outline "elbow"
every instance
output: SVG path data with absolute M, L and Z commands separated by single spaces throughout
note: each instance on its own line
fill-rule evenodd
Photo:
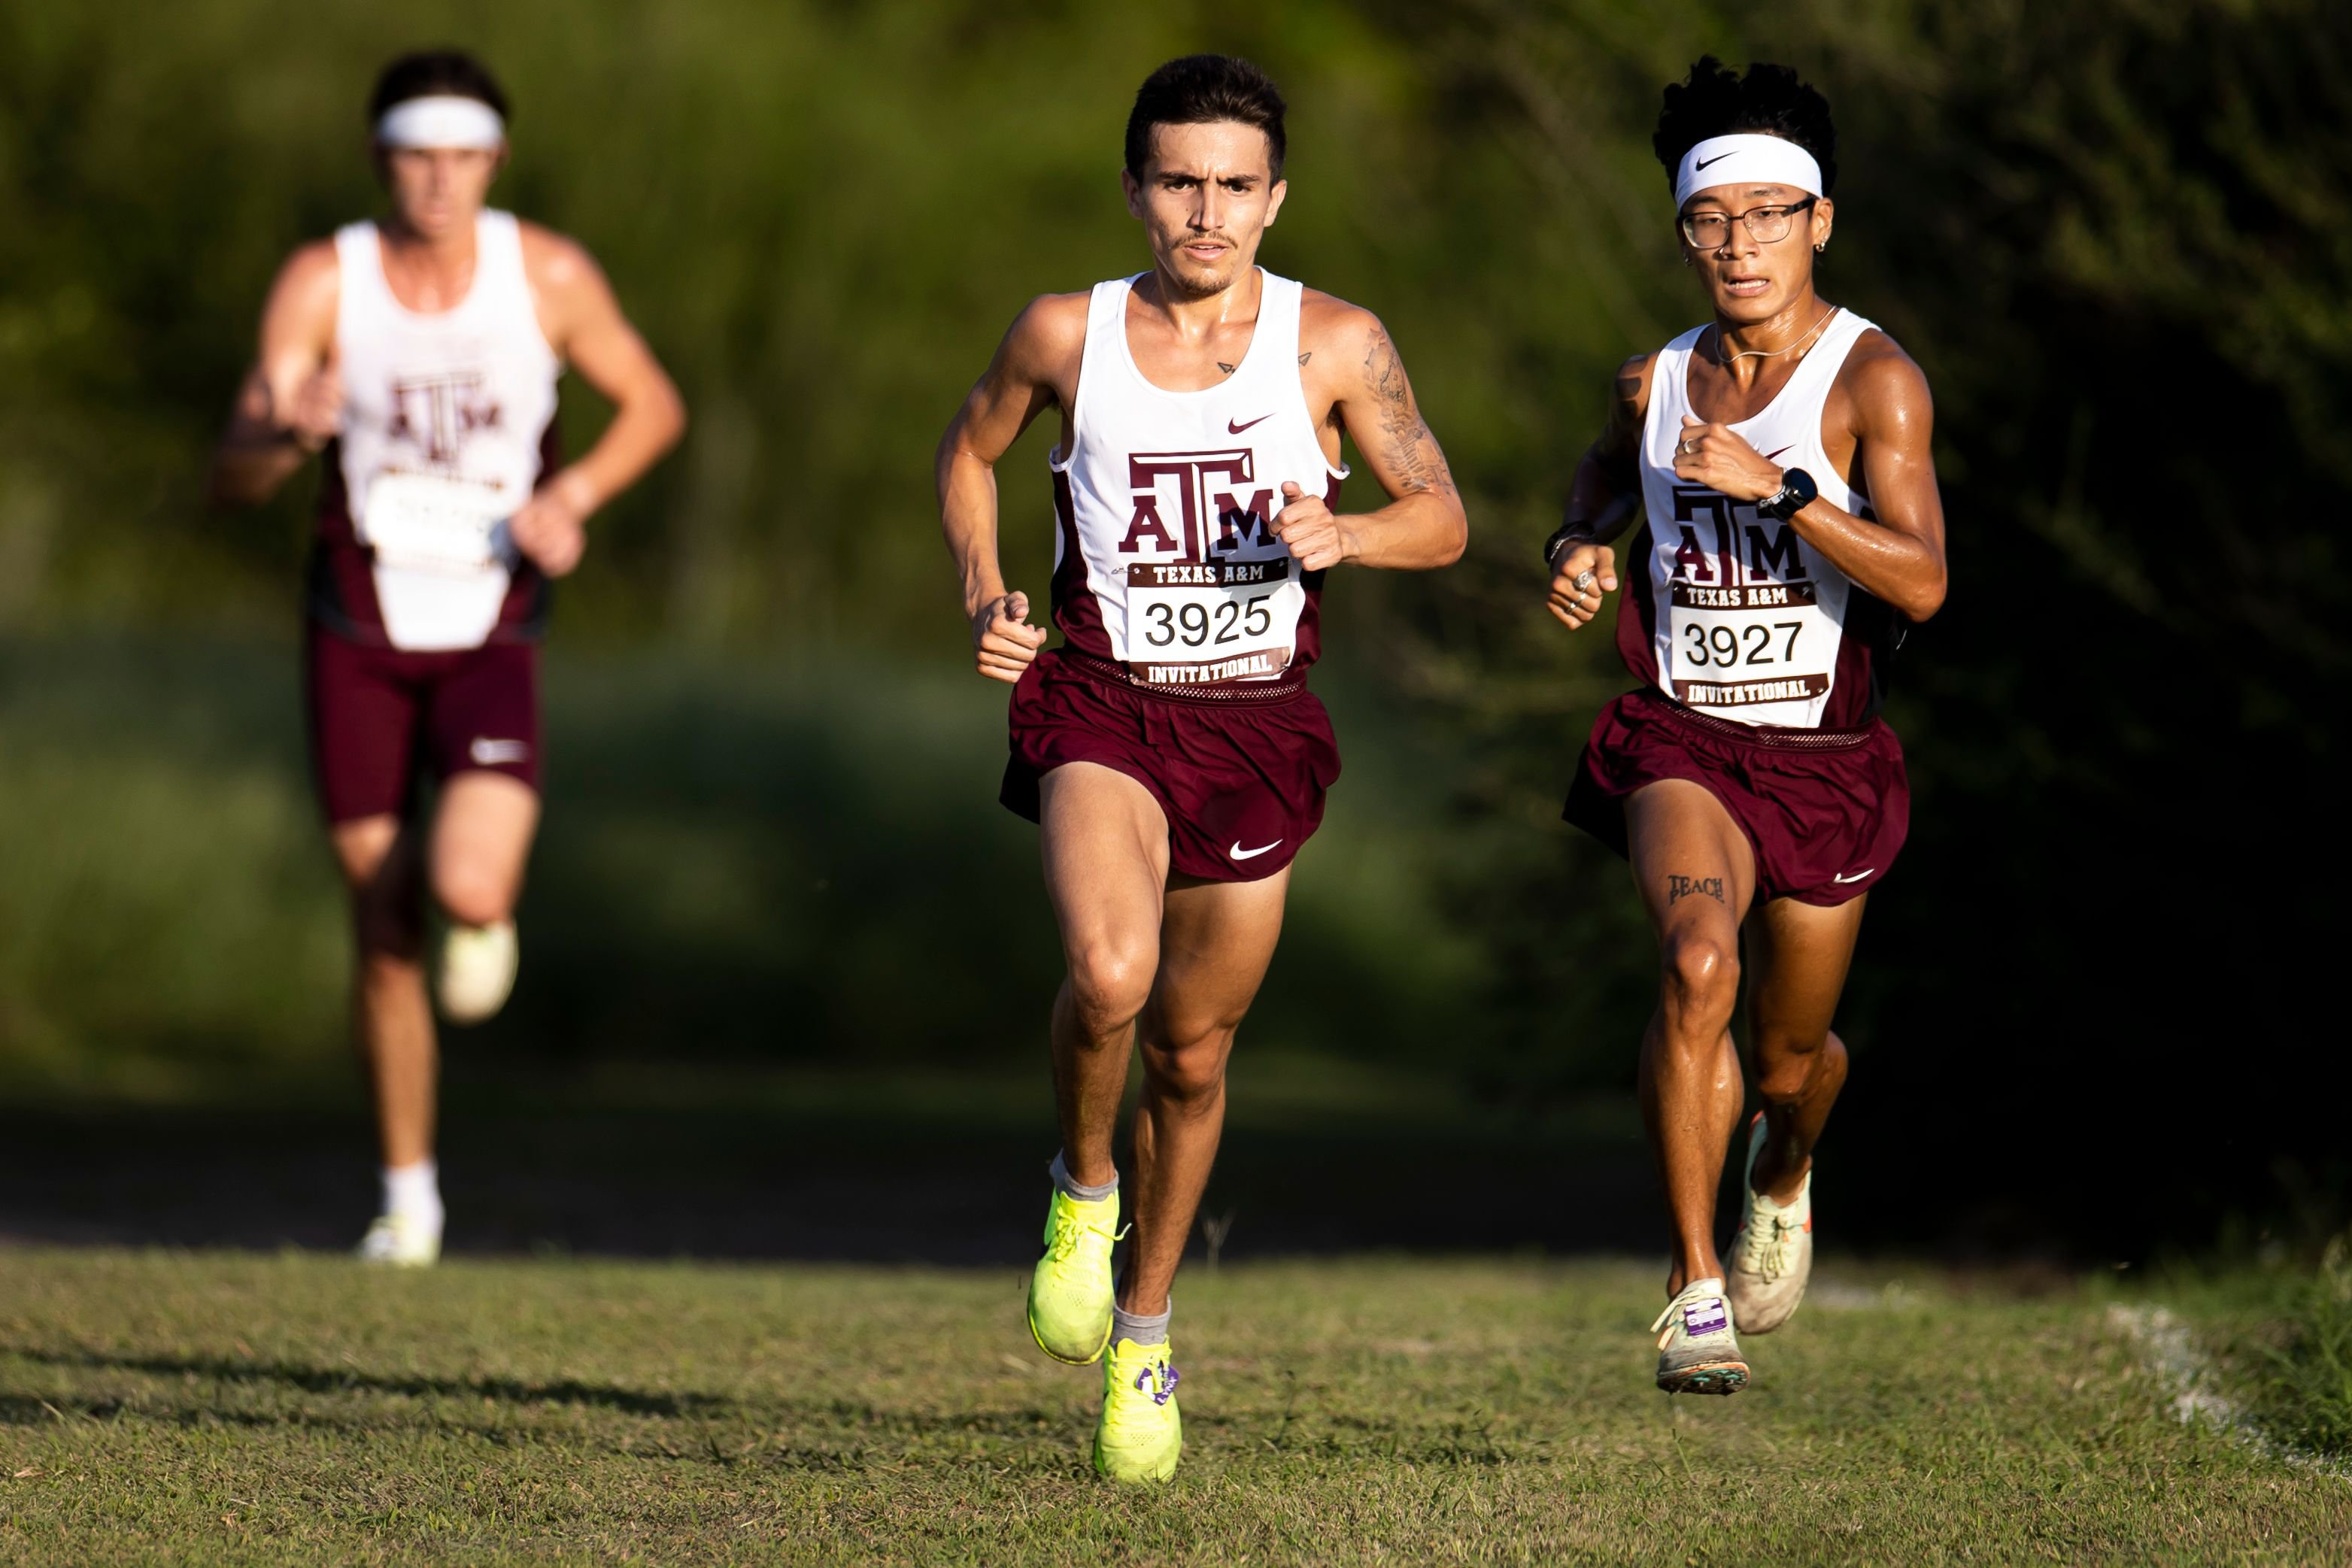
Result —
M 1453 566 L 1459 561 L 1466 551 L 1468 538 L 1466 517 L 1457 512 L 1450 535 L 1443 543 L 1435 565 L 1441 568 Z
M 1924 623 L 1932 619 L 1942 608 L 1946 599 L 1948 587 L 1948 575 L 1939 568 L 1929 580 L 1920 585 L 1899 608 L 1913 623 Z
M 688 429 L 689 418 L 687 404 L 675 384 L 665 382 L 659 409 L 664 422 L 662 448 L 665 452 L 677 447 Z
M 1447 504 L 1441 529 L 1433 540 L 1429 568 L 1433 570 L 1449 567 L 1459 561 L 1466 551 L 1468 538 L 1466 513 L 1458 497 L 1445 497 Z

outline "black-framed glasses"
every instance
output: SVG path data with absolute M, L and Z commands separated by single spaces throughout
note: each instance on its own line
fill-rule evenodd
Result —
M 1811 209 L 1817 198 L 1810 196 L 1794 204 L 1758 206 L 1738 215 L 1756 242 L 1769 244 L 1786 238 L 1795 214 Z M 1720 248 L 1728 239 L 1733 214 L 1706 212 L 1682 215 L 1678 221 L 1685 238 L 1696 249 Z

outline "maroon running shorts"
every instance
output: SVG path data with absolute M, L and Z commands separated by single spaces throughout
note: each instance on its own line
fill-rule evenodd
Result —
M 429 766 L 437 779 L 467 769 L 501 772 L 537 790 L 541 776 L 535 644 L 502 642 L 466 650 L 422 653 L 361 645 L 313 622 L 306 634 L 306 697 L 315 778 L 328 820 L 335 824 L 383 814 L 404 814 L 411 807 L 419 763 Z
M 1665 779 L 1686 779 L 1708 789 L 1738 824 L 1755 852 L 1759 902 L 1785 897 L 1821 906 L 1835 906 L 1864 893 L 1886 873 L 1906 838 L 1910 799 L 1900 742 L 1882 719 L 1855 733 L 1758 730 L 1694 712 L 1644 688 L 1614 699 L 1598 717 L 1569 795 L 1562 817 L 1624 854 L 1628 852 L 1624 801 L 1636 789 Z
M 1044 774 L 1068 762 L 1087 762 L 1112 768 L 1139 781 L 1157 800 L 1169 825 L 1171 870 L 1191 878 L 1229 882 L 1258 881 L 1286 868 L 1322 820 L 1326 791 L 1339 777 L 1341 764 L 1327 711 L 1303 685 L 1263 696 L 1197 697 L 1137 689 L 1109 671 L 1095 674 L 1085 655 L 1056 650 L 1042 653 L 1016 684 L 1009 707 L 1011 754 L 1000 797 L 1005 807 L 1034 822 L 1041 818 L 1040 781 Z

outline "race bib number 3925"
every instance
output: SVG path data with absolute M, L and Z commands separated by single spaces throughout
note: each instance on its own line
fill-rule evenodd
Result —
M 1135 563 L 1127 567 L 1127 615 L 1122 658 L 1135 677 L 1157 685 L 1212 685 L 1277 676 L 1289 666 L 1295 653 L 1297 628 L 1305 602 L 1305 589 L 1295 574 L 1295 559 L 1286 555 L 1265 559 L 1174 563 Z

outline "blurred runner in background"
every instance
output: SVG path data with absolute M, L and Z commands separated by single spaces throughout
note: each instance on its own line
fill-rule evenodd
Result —
M 1285 106 L 1272 81 L 1246 60 L 1198 55 L 1163 65 L 1139 91 L 1126 131 L 1124 190 L 1154 256 L 1148 271 L 1029 304 L 941 442 L 937 476 L 946 535 L 961 575 L 979 674 L 1013 685 L 1004 804 L 1042 825 L 1044 868 L 1068 961 L 1049 1028 L 1063 1144 L 1028 1306 L 1032 1336 L 1050 1356 L 1106 1366 L 1094 1463 L 1118 1480 L 1167 1479 L 1181 1449 L 1169 1333 L 1171 1284 L 1221 1139 L 1227 1054 L 1276 948 L 1293 858 L 1318 825 L 1340 764 L 1327 713 L 1305 684 L 1319 649 L 1319 594 L 1335 565 L 1426 570 L 1454 561 L 1467 539 L 1462 502 L 1387 333 L 1370 312 L 1258 268 L 1255 257 L 1284 200 Z M 1056 650 L 1000 571 L 995 465 L 1033 419 L 1058 409 L 1060 438 L 1051 458 L 1059 528 L 1051 612 L 1066 640 Z M 1115 1296 L 1110 1259 L 1120 1211 L 1113 1134 L 1139 1030 L 1145 1077 L 1134 1126 L 1134 1238 Z M 1342 431 L 1356 444 L 1389 503 L 1368 514 L 1339 515 Z
M 1815 261 L 1832 238 L 1836 141 L 1826 101 L 1786 67 L 1755 64 L 1743 78 L 1707 57 L 1666 94 L 1653 144 L 1672 182 L 1684 256 L 1711 304 L 1714 320 L 1622 367 L 1607 426 L 1579 465 L 1562 528 L 1547 546 L 1550 612 L 1573 630 L 1589 623 L 1619 580 L 1612 541 L 1644 515 L 1627 555 L 1616 642 L 1641 687 L 1605 707 L 1586 747 L 1564 815 L 1628 856 L 1663 955 L 1660 1003 L 1642 1046 L 1640 1093 L 1675 1230 L 1656 1383 L 1669 1392 L 1735 1393 L 1749 1375 L 1735 1333 L 1774 1329 L 1798 1306 L 1812 1265 L 1811 1152 L 1846 1075 L 1846 1049 L 1831 1029 L 1870 889 L 1890 870 L 1908 828 L 1903 750 L 1879 713 L 1904 629 L 1936 613 L 1946 593 L 1945 527 L 1930 449 L 1932 402 L 1921 371 L 1884 331 L 1815 293 Z M 1749 1124 L 1743 1217 L 1727 1270 L 1714 1246 L 1715 1197 L 1745 1092 L 1730 1026 L 1740 992 L 1742 933 L 1748 945 L 1748 1037 L 1762 1110 Z
M 535 669 L 551 580 L 572 571 L 585 548 L 584 522 L 677 442 L 684 407 L 669 378 L 624 316 L 596 263 L 573 241 L 484 205 L 507 155 L 507 99 L 482 64 L 460 53 L 418 53 L 396 60 L 383 72 L 368 102 L 377 170 L 391 198 L 387 222 L 359 222 L 295 251 L 278 276 L 263 314 L 257 361 L 242 387 L 215 464 L 215 492 L 230 502 L 265 501 L 316 453 L 326 454 L 308 593 L 306 687 L 313 765 L 334 851 L 350 891 L 356 941 L 355 1028 L 379 1124 L 383 1207 L 359 1249 L 367 1261 L 423 1266 L 438 1258 L 444 1217 L 434 1157 L 436 1043 L 425 978 L 427 894 L 446 920 L 432 977 L 444 1017 L 467 1024 L 494 1015 L 511 988 L 519 955 L 512 916 L 539 814 L 541 742 Z M 616 406 L 611 424 L 582 461 L 558 466 L 554 419 L 558 377 L 567 363 Z M 422 810 L 428 776 L 436 809 Z

